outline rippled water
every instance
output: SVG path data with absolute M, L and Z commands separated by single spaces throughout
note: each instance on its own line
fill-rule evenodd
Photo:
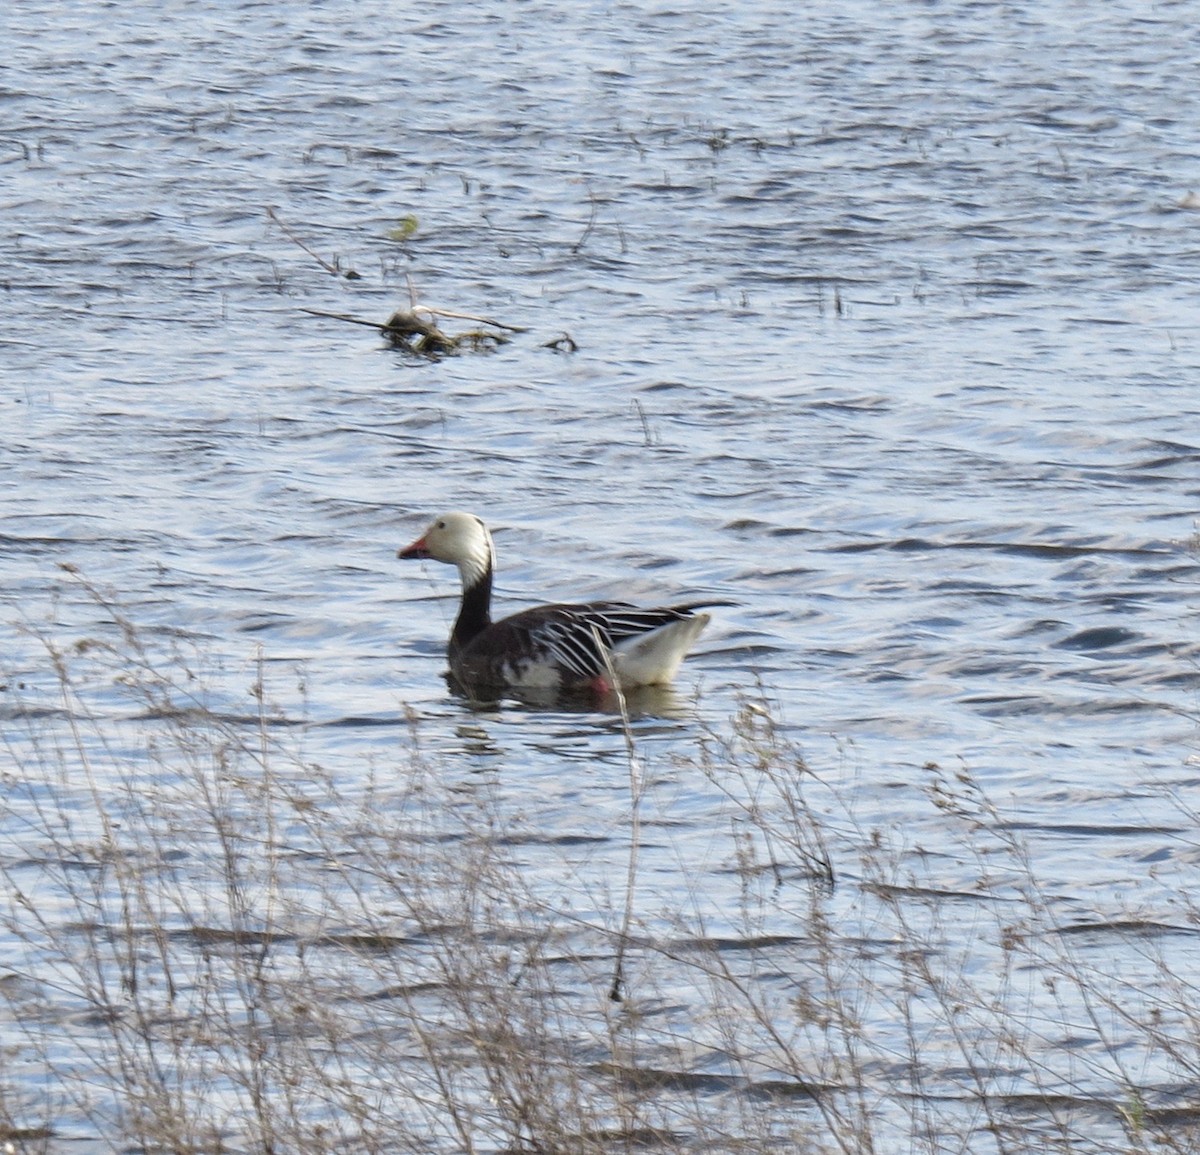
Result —
M 442 508 L 473 508 L 495 527 L 502 607 L 554 598 L 731 599 L 684 668 L 675 700 L 634 721 L 643 758 L 672 782 L 658 799 L 675 825 L 643 858 L 660 894 L 710 889 L 714 925 L 728 915 L 733 885 L 709 855 L 724 801 L 672 767 L 747 697 L 763 701 L 862 826 L 895 835 L 923 883 L 955 889 L 975 878 L 970 834 L 928 804 L 925 766 L 965 767 L 1027 840 L 1064 920 L 1180 919 L 1197 855 L 1185 800 L 1194 786 L 1197 702 L 1198 284 L 1196 25 L 1186 4 L 828 5 L 714 4 L 701 14 L 659 5 L 276 5 L 59 6 L 28 2 L 9 11 L 0 158 L 5 473 L 0 535 L 9 635 L 6 664 L 10 773 L 20 780 L 29 715 L 48 711 L 43 742 L 68 725 L 39 632 L 66 649 L 128 617 L 157 662 L 184 662 L 205 705 L 233 721 L 256 714 L 248 689 L 262 673 L 274 709 L 351 796 L 395 757 L 416 715 L 423 743 L 463 782 L 484 781 L 530 825 L 529 877 L 555 881 L 563 839 L 598 837 L 593 863 L 620 862 L 628 800 L 621 729 L 609 715 L 469 707 L 448 694 L 440 672 L 457 589 L 452 571 L 397 563 L 394 551 Z M 424 302 L 525 328 L 500 350 L 428 362 L 389 348 L 375 332 L 304 310 L 382 320 L 409 299 L 409 280 Z M 97 732 L 135 768 L 158 723 L 134 726 L 110 672 L 81 687 Z M 29 818 L 13 800 L 4 838 L 19 861 Z

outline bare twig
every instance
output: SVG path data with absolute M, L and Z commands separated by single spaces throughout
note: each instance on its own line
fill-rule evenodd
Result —
M 316 261 L 330 274 L 336 276 L 342 276 L 348 279 L 359 279 L 360 275 L 352 269 L 343 273 L 336 264 L 332 264 L 324 259 L 309 246 L 279 217 L 274 208 L 268 206 L 267 211 L 269 217 L 280 229 L 286 237 Z
M 590 210 L 589 218 L 583 232 L 578 240 L 572 247 L 572 253 L 577 254 L 582 251 L 594 228 L 598 210 L 598 202 L 594 192 L 589 190 Z
M 377 330 L 385 329 L 386 325 L 376 321 L 352 316 L 347 314 L 337 313 L 305 307 L 301 307 L 301 311 L 314 316 L 341 321 L 347 323 L 370 327 Z

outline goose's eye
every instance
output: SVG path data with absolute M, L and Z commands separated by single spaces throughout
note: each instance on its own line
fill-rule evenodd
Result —
M 440 520 L 437 524 L 436 528 L 441 529 L 445 529 L 446 525 L 445 520 Z

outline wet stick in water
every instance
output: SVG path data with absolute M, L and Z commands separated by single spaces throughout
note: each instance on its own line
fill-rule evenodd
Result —
M 361 279 L 360 275 L 353 269 L 343 271 L 337 263 L 331 263 L 327 261 L 318 254 L 309 246 L 283 221 L 272 207 L 267 207 L 268 215 L 290 241 L 310 256 L 330 275 L 343 277 L 349 280 Z

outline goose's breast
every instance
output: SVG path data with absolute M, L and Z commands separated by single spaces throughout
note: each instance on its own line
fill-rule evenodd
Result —
M 538 645 L 536 639 L 523 624 L 504 621 L 493 625 L 456 654 L 451 655 L 452 670 L 459 678 L 476 684 L 534 689 L 560 689 L 565 683 L 563 669 L 550 652 Z

